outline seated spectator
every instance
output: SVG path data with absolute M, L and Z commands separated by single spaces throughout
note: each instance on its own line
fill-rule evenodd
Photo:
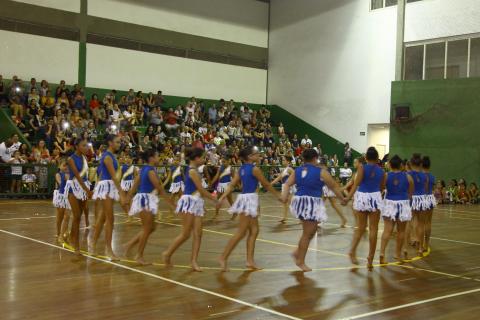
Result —
M 448 203 L 447 196 L 445 188 L 445 182 L 442 180 L 440 180 L 436 182 L 433 192 L 437 203 L 440 204 Z
M 48 91 L 50 90 L 48 82 L 46 80 L 42 80 L 40 86 L 39 93 L 41 97 L 42 97 L 46 96 L 47 92 Z
M 455 202 L 461 204 L 465 204 L 469 202 L 469 196 L 468 192 L 466 188 L 466 182 L 462 179 L 460 179 L 458 185 L 458 190 L 456 200 Z
M 471 205 L 472 204 L 477 204 L 478 202 L 479 195 L 479 191 L 476 183 L 472 182 L 473 183 L 470 183 L 468 191 L 468 197 Z
M 345 162 L 343 167 L 339 169 L 339 177 L 342 185 L 345 185 L 352 176 L 353 173 L 351 168 L 348 167 L 348 163 L 346 162 Z
M 40 97 L 35 87 L 33 87 L 32 89 L 31 87 L 29 94 L 28 93 L 27 103 L 30 104 L 31 104 L 31 101 L 34 100 L 37 102 L 37 106 L 40 100 Z
M 30 158 L 32 162 L 46 164 L 50 162 L 50 153 L 46 146 L 46 144 L 44 140 L 39 140 L 38 144 L 32 148 L 31 157 L 32 158 Z
M 22 118 L 24 117 L 24 108 L 20 101 L 19 97 L 13 97 L 10 104 L 10 108 L 13 115 L 17 117 Z
M 29 122 L 31 127 L 33 128 L 35 137 L 38 139 L 45 139 L 46 135 L 47 125 L 47 123 L 44 117 L 44 110 L 40 108 L 39 108 L 35 115 L 31 118 Z
M 310 146 L 312 145 L 312 141 L 309 137 L 308 134 L 305 134 L 304 138 L 302 139 L 300 143 L 301 145 L 305 145 L 309 144 Z
M 21 189 L 21 184 L 23 172 L 23 166 L 15 166 L 13 165 L 10 167 L 11 171 L 11 181 L 10 192 L 13 193 L 20 193 Z M 15 151 L 13 157 L 9 162 L 9 163 L 14 164 L 23 164 L 27 161 L 21 157 L 21 154 L 19 150 Z
M 57 106 L 61 106 L 62 104 L 66 106 L 68 109 L 70 106 L 70 102 L 68 98 L 67 93 L 66 91 L 62 91 L 57 99 Z
M 37 178 L 35 174 L 33 172 L 32 168 L 28 168 L 27 167 L 26 172 L 22 177 L 22 182 L 25 187 L 28 191 L 29 193 L 33 193 L 36 192 L 36 186 Z
M 56 103 L 54 96 L 53 98 L 50 90 L 47 90 L 44 95 L 40 98 L 40 103 L 41 107 L 45 110 L 45 116 L 48 117 L 53 117 L 55 111 L 55 107 Z
M 162 107 L 165 101 L 165 100 L 162 94 L 162 91 L 157 91 L 157 93 L 154 98 L 155 98 L 155 106 L 158 107 Z
M 174 112 L 172 108 L 171 107 L 168 111 L 168 112 L 165 117 L 165 126 L 166 128 L 170 133 L 175 130 L 179 127 L 179 124 L 177 123 L 178 119 L 178 117 L 176 113 Z

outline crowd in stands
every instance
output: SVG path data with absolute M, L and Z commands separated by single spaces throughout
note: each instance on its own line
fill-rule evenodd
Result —
M 293 166 L 301 164 L 300 154 L 308 147 L 316 149 L 341 182 L 345 183 L 352 175 L 353 151 L 347 142 L 344 147 L 344 153 L 341 159 L 335 154 L 331 156 L 324 154 L 320 143 L 314 143 L 308 135 L 301 137 L 294 133 L 286 131 L 283 123 L 272 123 L 270 111 L 264 106 L 256 111 L 245 102 L 241 103 L 220 99 L 217 103 L 210 105 L 193 97 L 185 104 L 170 108 L 161 91 L 147 94 L 131 89 L 123 96 L 112 90 L 100 98 L 96 93 L 86 98 L 84 88 L 76 84 L 70 88 L 62 79 L 59 85 L 52 86 L 45 79 L 38 83 L 34 77 L 27 84 L 16 76 L 7 82 L 0 74 L 0 105 L 10 108 L 12 120 L 32 144 L 32 148 L 18 142 L 18 136 L 13 135 L 7 148 L 4 141 L 0 148 L 0 162 L 9 162 L 13 164 L 55 164 L 72 153 L 74 139 L 82 137 L 89 141 L 90 149 L 88 160 L 94 162 L 99 159 L 104 149 L 103 138 L 108 133 L 118 134 L 122 141 L 122 150 L 119 159 L 141 164 L 140 151 L 155 147 L 160 153 L 163 165 L 167 166 L 176 158 L 184 165 L 184 149 L 191 146 L 205 148 L 208 165 L 214 168 L 219 165 L 221 156 L 225 154 L 231 155 L 233 164 L 239 164 L 238 152 L 246 144 L 256 144 L 264 155 L 262 164 L 272 166 L 266 174 L 271 178 L 278 173 L 285 157 Z M 465 181 L 452 181 L 447 188 L 443 182 L 437 186 L 437 199 L 442 203 L 472 203 L 478 200 L 478 191 L 474 182 L 467 187 Z M 22 166 L 15 166 L 10 172 L 12 179 L 9 190 L 13 192 L 19 190 L 21 180 L 24 186 L 35 176 L 42 181 L 41 186 L 45 187 L 46 169 L 38 166 L 22 170 Z

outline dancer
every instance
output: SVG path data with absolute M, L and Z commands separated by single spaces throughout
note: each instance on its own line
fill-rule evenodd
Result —
M 347 221 L 347 220 L 341 210 L 338 206 L 335 198 L 335 194 L 325 183 L 323 186 L 323 198 L 324 198 L 328 199 L 332 207 L 340 218 L 341 219 L 341 223 L 340 227 L 345 229 Z M 320 166 L 323 170 L 324 171 L 329 172 L 327 165 L 326 167 L 326 162 L 324 158 L 323 157 L 321 161 L 320 159 Z M 332 177 L 331 174 L 330 177 Z
M 233 172 L 231 165 L 231 155 L 225 155 L 222 159 L 222 164 L 218 170 L 215 176 L 212 180 L 212 184 L 218 181 L 218 184 L 216 188 L 217 193 L 217 197 L 220 198 L 224 194 L 232 180 Z M 233 199 L 230 193 L 226 198 L 231 207 L 233 204 Z M 213 218 L 214 220 L 219 216 L 220 207 L 215 209 L 215 214 Z M 236 218 L 236 214 L 232 214 L 232 220 Z
M 430 173 L 430 169 L 431 163 L 429 156 L 424 156 L 422 160 L 422 164 L 423 172 L 426 174 L 428 183 L 427 184 L 426 200 L 427 202 L 427 209 L 425 213 L 425 239 L 423 247 L 423 252 L 427 252 L 429 247 L 431 234 L 432 223 L 432 219 L 433 211 L 437 204 L 436 198 L 433 193 L 433 188 L 436 183 L 435 177 Z
M 54 192 L 53 197 L 53 205 L 56 209 L 56 233 L 57 241 L 60 243 L 64 242 L 67 239 L 65 233 L 68 228 L 70 217 L 69 211 L 71 208 L 67 197 L 65 194 L 65 189 L 66 183 L 69 178 L 68 171 L 68 167 L 66 161 L 62 160 L 59 165 L 59 172 L 56 173 L 55 177 L 57 188 Z
M 404 243 L 406 226 L 408 221 L 412 220 L 412 212 L 410 204 L 410 200 L 412 196 L 414 187 L 414 183 L 412 178 L 409 174 L 402 170 L 402 160 L 397 154 L 390 159 L 389 164 L 391 171 L 385 174 L 385 179 L 386 195 L 384 201 L 383 210 L 381 214 L 384 220 L 384 230 L 381 237 L 380 264 L 386 264 L 385 255 L 385 251 L 395 226 L 397 226 L 396 253 L 394 259 L 401 261 L 401 254 Z M 404 259 L 407 259 L 406 251 L 405 249 Z
M 427 176 L 422 170 L 422 159 L 420 154 L 414 153 L 410 161 L 411 171 L 408 173 L 412 176 L 414 183 L 414 190 L 412 198 L 412 207 L 414 227 L 417 244 L 417 252 L 418 256 L 423 256 L 424 245 L 425 241 L 425 235 L 426 213 L 429 209 L 429 204 L 427 198 L 427 187 L 428 183 Z
M 65 192 L 68 196 L 73 218 L 70 235 L 70 244 L 73 246 L 75 254 L 80 255 L 80 241 L 79 236 L 80 226 L 80 222 L 83 212 L 87 212 L 87 201 L 92 195 L 90 188 L 90 183 L 88 180 L 88 163 L 85 156 L 88 151 L 87 140 L 78 138 L 74 143 L 75 152 L 68 158 L 69 176 L 65 188 Z
M 143 229 L 127 243 L 123 246 L 125 250 L 125 256 L 128 256 L 131 249 L 138 244 L 138 249 L 135 258 L 136 262 L 141 265 L 146 265 L 151 264 L 144 260 L 144 251 L 148 238 L 155 229 L 154 215 L 157 215 L 158 207 L 158 201 L 157 192 L 162 196 L 170 207 L 174 207 L 172 200 L 166 193 L 162 184 L 155 170 L 159 162 L 158 152 L 151 149 L 144 152 L 142 156 L 145 165 L 141 168 L 140 172 L 135 178 L 134 183 L 125 200 L 126 202 L 133 198 L 129 214 L 130 216 L 139 215 L 142 222 Z M 133 196 L 138 189 L 138 193 L 133 197 Z
M 171 197 L 172 202 L 175 203 L 181 196 L 184 189 L 183 175 L 182 168 L 180 164 L 180 159 L 177 155 L 171 167 L 167 177 L 166 182 L 171 181 L 171 184 L 169 190 Z M 170 217 L 174 217 L 173 209 L 169 209 Z M 157 219 L 160 220 L 160 215 L 158 215 Z
M 203 164 L 197 168 L 199 169 L 197 170 L 200 176 L 202 184 L 202 186 L 204 189 L 208 189 L 209 188 L 209 184 L 206 180 L 210 180 L 208 176 L 208 172 L 207 168 L 205 164 Z
M 222 201 L 230 195 L 238 184 L 242 182 L 242 191 L 228 211 L 232 214 L 239 214 L 240 217 L 238 229 L 234 236 L 230 239 L 219 260 L 222 270 L 227 271 L 227 264 L 228 258 L 233 250 L 248 232 L 247 243 L 247 256 L 246 267 L 253 270 L 261 269 L 255 264 L 254 257 L 255 244 L 259 231 L 258 220 L 259 202 L 257 190 L 259 183 L 281 201 L 281 195 L 275 190 L 264 176 L 262 171 L 254 165 L 260 161 L 260 154 L 258 148 L 254 146 L 248 146 L 241 150 L 239 155 L 243 162 L 243 164 L 219 200 L 216 208 L 219 208 Z
M 93 199 L 101 202 L 102 211 L 97 220 L 95 230 L 92 241 L 90 251 L 92 254 L 96 254 L 96 247 L 98 239 L 105 224 L 105 252 L 107 257 L 112 261 L 118 260 L 117 256 L 113 253 L 112 240 L 114 221 L 114 202 L 119 200 L 122 205 L 124 202 L 125 194 L 121 187 L 119 177 L 116 175 L 119 168 L 119 164 L 114 154 L 117 153 L 121 146 L 119 137 L 115 135 L 108 135 L 106 141 L 108 146 L 107 150 L 103 153 L 98 166 L 98 181 L 94 190 Z
M 271 185 L 274 186 L 276 183 L 281 182 L 282 189 L 282 195 L 287 185 L 285 184 L 289 178 L 294 172 L 294 170 L 291 166 L 290 160 L 286 157 L 282 157 L 282 164 L 284 168 L 277 178 L 272 181 Z M 285 202 L 283 206 L 283 214 L 282 219 L 278 222 L 282 223 L 286 223 L 292 196 L 296 193 L 296 188 L 295 184 L 288 188 L 287 197 Z
M 305 273 L 313 270 L 305 264 L 305 257 L 310 243 L 316 232 L 318 223 L 327 221 L 327 216 L 322 196 L 324 186 L 327 185 L 338 198 L 342 200 L 342 205 L 346 205 L 346 201 L 340 188 L 328 171 L 323 168 L 317 166 L 319 156 L 316 150 L 312 149 L 305 149 L 302 153 L 304 164 L 292 173 L 286 182 L 282 192 L 282 197 L 283 201 L 287 201 L 289 194 L 289 189 L 296 184 L 297 190 L 291 202 L 290 209 L 293 215 L 302 221 L 303 232 L 300 238 L 297 248 L 293 254 L 295 260 L 295 264 Z
M 200 148 L 194 148 L 186 150 L 186 157 L 189 161 L 185 176 L 185 189 L 183 194 L 177 204 L 176 213 L 180 215 L 182 219 L 182 231 L 173 241 L 169 247 L 162 255 L 166 266 L 171 266 L 171 257 L 180 246 L 193 234 L 193 238 L 191 260 L 191 266 L 194 271 L 201 271 L 197 261 L 201 243 L 202 233 L 202 220 L 204 213 L 204 201 L 202 196 L 211 200 L 217 202 L 216 197 L 209 193 L 202 185 L 202 181 L 197 169 L 205 162 L 204 155 L 204 150 Z
M 355 170 L 351 178 L 347 183 L 342 189 L 344 196 L 347 197 L 352 188 L 354 184 L 359 165 L 362 164 L 362 165 L 366 163 L 365 159 L 362 155 L 361 157 L 355 158 L 353 162 L 353 166 Z M 353 209 L 353 202 L 352 204 L 352 213 L 354 217 L 355 221 L 355 228 L 358 228 L 358 217 L 356 213 Z
M 378 161 L 379 157 L 378 152 L 374 147 L 369 147 L 366 153 L 366 165 L 359 164 L 358 169 L 353 186 L 347 198 L 349 201 L 354 195 L 353 208 L 358 220 L 358 226 L 354 232 L 351 249 L 349 255 L 352 263 L 357 265 L 356 251 L 361 238 L 363 236 L 368 223 L 369 231 L 369 254 L 367 260 L 367 269 L 372 270 L 377 241 L 378 225 L 383 203 L 381 192 L 384 188 L 384 170 L 378 166 Z
M 127 193 L 132 188 L 135 177 L 138 175 L 138 171 L 136 167 L 132 164 L 133 162 L 132 157 L 127 156 L 122 159 L 123 164 L 121 166 L 121 180 L 120 184 L 123 191 Z M 127 215 L 127 223 L 132 222 L 132 217 L 128 214 L 131 206 L 131 202 L 126 202 L 124 209 Z

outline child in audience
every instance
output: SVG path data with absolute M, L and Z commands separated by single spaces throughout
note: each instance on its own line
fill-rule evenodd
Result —
M 445 183 L 443 180 L 439 180 L 438 182 L 437 180 L 434 190 L 434 195 L 438 204 L 443 204 L 447 202 L 445 187 Z
M 469 195 L 467 190 L 465 181 L 463 180 L 461 180 L 458 185 L 458 190 L 456 200 L 455 202 L 460 204 L 464 204 L 469 203 Z
M 21 185 L 22 178 L 23 168 L 22 166 L 14 166 L 12 165 L 11 168 L 11 193 L 20 193 Z M 20 151 L 15 151 L 14 156 L 10 161 L 11 164 L 18 164 L 22 164 L 26 161 L 22 159 Z
M 446 201 L 451 204 L 454 203 L 457 198 L 458 192 L 458 184 L 456 179 L 452 179 L 449 183 L 449 185 L 446 192 Z
M 474 204 L 478 203 L 479 193 L 479 191 L 476 183 L 472 182 L 469 186 L 468 193 L 470 204 Z
M 33 172 L 32 168 L 27 168 L 26 172 L 27 173 L 22 176 L 22 181 L 23 183 L 30 193 L 34 193 L 36 188 L 36 184 L 37 178 L 35 174 L 33 174 Z

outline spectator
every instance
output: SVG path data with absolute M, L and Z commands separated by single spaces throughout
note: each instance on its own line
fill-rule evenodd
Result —
M 217 116 L 217 110 L 216 105 L 212 105 L 208 110 L 208 116 L 209 122 L 210 124 L 214 124 L 216 122 Z
M 40 104 L 44 110 L 45 112 L 45 116 L 48 117 L 53 117 L 55 110 L 55 106 L 56 102 L 54 97 L 51 96 L 51 92 L 50 90 L 46 90 L 44 95 L 40 98 Z
M 36 192 L 36 184 L 37 178 L 35 174 L 33 174 L 32 168 L 28 168 L 25 170 L 27 170 L 25 174 L 22 177 L 22 181 L 29 193 L 33 193 Z
M 346 142 L 344 148 L 344 162 L 347 162 L 350 167 L 352 164 L 352 150 L 348 142 Z
M 10 169 L 11 169 L 11 183 L 10 192 L 13 193 L 20 193 L 21 189 L 21 185 L 23 170 L 23 166 L 19 165 L 20 166 L 16 166 L 12 165 Z M 21 154 L 18 150 L 14 152 L 14 156 L 9 162 L 9 163 L 14 164 L 23 164 L 26 162 L 21 156 Z
M 304 138 L 301 141 L 301 145 L 302 145 L 306 146 L 308 143 L 311 147 L 312 145 L 312 141 L 309 137 L 308 134 L 305 134 Z
M 168 131 L 169 131 L 170 135 L 172 131 L 177 130 L 177 129 L 179 126 L 178 122 L 177 124 L 178 117 L 176 113 L 174 112 L 172 108 L 170 108 L 165 118 L 165 122 L 166 122 L 165 126 Z
M 350 178 L 351 178 L 353 173 L 352 172 L 351 167 L 350 169 L 347 162 L 345 162 L 343 167 L 341 169 L 340 167 L 339 177 L 342 184 L 343 185 L 345 185 Z

